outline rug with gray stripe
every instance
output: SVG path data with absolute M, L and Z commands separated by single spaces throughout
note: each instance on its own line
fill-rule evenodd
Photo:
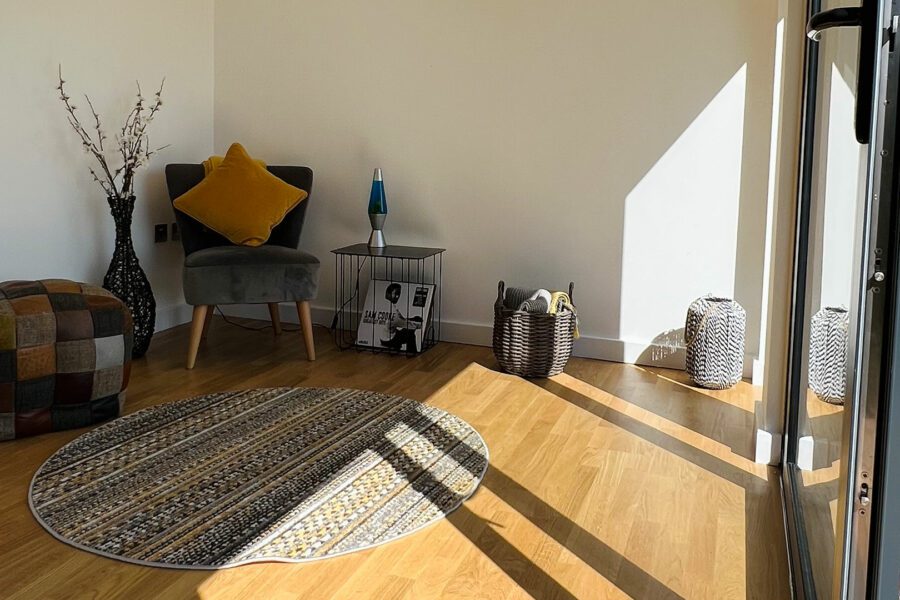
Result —
M 130 562 L 174 568 L 215 569 L 262 561 L 298 562 L 343 554 L 385 543 L 418 530 L 442 518 L 474 493 L 488 466 L 488 449 L 479 434 L 466 422 L 446 411 L 401 397 L 360 390 L 321 388 L 273 388 L 217 393 L 147 408 L 96 428 L 63 447 L 46 461 L 32 479 L 29 502 L 36 519 L 56 538 L 84 550 Z

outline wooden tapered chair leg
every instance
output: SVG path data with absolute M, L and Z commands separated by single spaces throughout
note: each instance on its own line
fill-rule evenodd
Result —
M 310 307 L 308 301 L 297 302 L 298 315 L 301 325 L 306 350 L 309 361 L 315 361 L 315 351 L 313 333 L 313 329 L 310 311 Z
M 209 312 L 209 305 L 198 305 L 193 307 L 193 314 L 186 367 L 188 369 L 192 369 L 195 363 L 207 316 Z
M 280 319 L 279 308 L 278 303 L 268 303 L 269 312 L 275 335 L 280 335 L 282 331 Z
M 204 340 L 208 337 L 211 322 L 215 312 L 215 305 L 210 305 L 206 311 L 206 315 L 204 321 L 203 329 L 201 338 Z

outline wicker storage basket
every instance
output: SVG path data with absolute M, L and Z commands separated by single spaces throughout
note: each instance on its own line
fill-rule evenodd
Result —
M 808 377 L 808 386 L 820 400 L 833 404 L 843 404 L 846 391 L 846 358 L 849 330 L 849 314 L 846 309 L 837 307 L 825 307 L 816 313 L 811 320 L 810 333 Z
M 569 309 L 562 309 L 556 314 L 534 313 L 506 308 L 504 304 L 505 282 L 499 281 L 498 294 L 494 312 L 493 343 L 494 353 L 502 370 L 512 374 L 527 377 L 548 377 L 562 372 L 572 353 L 576 323 L 576 314 Z M 572 299 L 574 284 L 570 282 L 568 293 Z
M 743 308 L 734 300 L 709 296 L 695 300 L 687 311 L 685 330 L 686 354 L 686 371 L 692 381 L 699 386 L 711 389 L 726 389 L 735 385 L 741 380 L 743 368 L 746 314 Z

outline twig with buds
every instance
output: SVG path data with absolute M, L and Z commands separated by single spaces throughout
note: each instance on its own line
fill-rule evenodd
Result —
M 91 175 L 109 197 L 125 198 L 133 195 L 134 177 L 137 169 L 147 164 L 152 156 L 169 145 L 162 146 L 151 150 L 147 128 L 163 105 L 161 96 L 165 80 L 164 78 L 152 101 L 148 104 L 144 99 L 138 82 L 136 101 L 126 118 L 121 130 L 115 136 L 117 154 L 121 157 L 121 165 L 114 169 L 110 168 L 104 143 L 107 138 L 101 126 L 101 120 L 89 97 L 84 95 L 93 119 L 93 132 L 83 126 L 76 113 L 77 109 L 66 92 L 60 66 L 57 90 L 66 110 L 68 122 L 79 137 L 85 152 L 92 155 L 100 165 L 99 173 L 93 167 L 89 167 Z

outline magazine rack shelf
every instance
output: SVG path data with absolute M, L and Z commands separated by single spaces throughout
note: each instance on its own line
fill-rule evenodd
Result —
M 334 319 L 332 325 L 335 344 L 342 350 L 352 348 L 369 351 L 411 355 L 420 353 L 434 346 L 440 338 L 441 316 L 442 261 L 445 249 L 437 248 L 388 245 L 381 249 L 370 248 L 365 242 L 331 250 L 335 257 Z M 421 329 L 420 333 L 395 327 L 392 342 L 384 346 L 379 340 L 384 338 L 375 331 L 375 323 L 363 323 L 367 299 L 371 302 L 375 295 L 376 287 L 382 293 L 392 283 L 401 284 L 403 294 L 389 300 L 398 313 Z M 373 344 L 358 343 L 358 332 L 361 327 L 373 327 L 372 331 L 359 337 L 374 340 Z M 402 340 L 404 333 L 411 339 L 421 336 L 415 345 Z M 420 327 L 416 321 L 415 314 L 425 314 Z M 423 297 L 428 301 L 427 307 L 421 307 Z

